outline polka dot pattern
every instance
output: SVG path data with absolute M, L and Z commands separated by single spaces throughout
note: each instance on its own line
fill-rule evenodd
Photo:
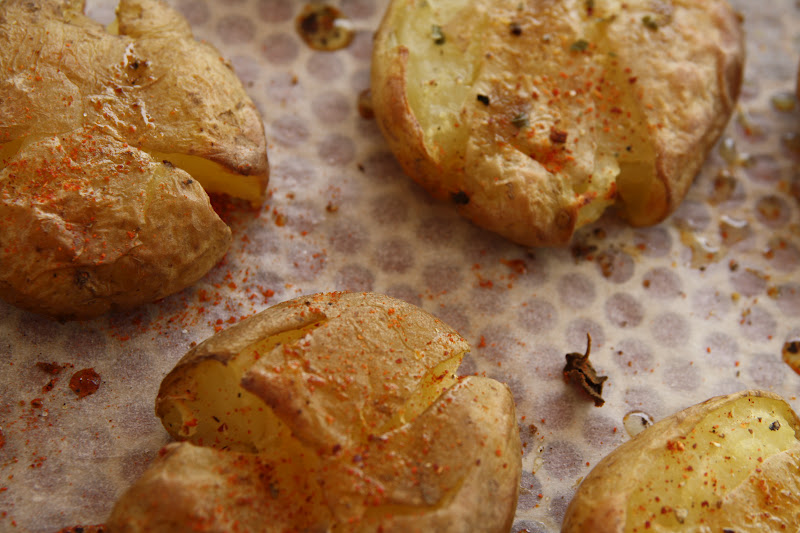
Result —
M 796 48 L 800 15 L 792 0 L 773 0 L 770 11 L 746 0 L 731 0 L 744 15 L 750 47 L 740 107 L 677 212 L 657 226 L 634 229 L 610 212 L 579 232 L 568 248 L 524 249 L 470 224 L 456 213 L 451 203 L 435 200 L 405 176 L 374 121 L 358 114 L 359 94 L 369 87 L 372 38 L 388 0 L 337 0 L 330 2 L 350 18 L 356 35 L 348 48 L 332 52 L 312 51 L 299 37 L 293 24 L 306 3 L 294 0 L 169 0 L 187 17 L 197 37 L 214 44 L 232 65 L 264 117 L 271 167 L 269 198 L 259 212 L 226 211 L 234 242 L 225 260 L 191 288 L 147 306 L 84 323 L 58 323 L 0 304 L 0 406 L 3 414 L 0 472 L 9 487 L 0 503 L 0 531 L 15 519 L 19 530 L 54 531 L 69 525 L 104 522 L 115 498 L 140 475 L 169 438 L 152 411 L 160 380 L 193 344 L 261 309 L 302 294 L 333 290 L 378 291 L 420 306 L 460 331 L 473 344 L 459 371 L 490 376 L 507 383 L 514 397 L 524 450 L 520 497 L 512 532 L 557 532 L 578 481 L 611 450 L 629 439 L 621 423 L 628 412 L 641 410 L 657 420 L 708 397 L 749 388 L 764 388 L 790 398 L 796 395 L 800 379 L 780 358 L 783 341 L 798 335 L 800 247 L 800 177 L 798 173 L 800 108 L 781 112 L 770 103 L 771 96 L 789 91 L 797 69 L 795 56 L 767 51 Z M 563 378 L 566 352 L 585 353 L 591 335 L 591 361 L 599 374 L 608 376 L 601 409 Z M 103 378 L 97 394 L 78 400 L 68 385 L 72 372 L 93 367 Z M 111 22 L 115 0 L 88 0 L 88 12 Z M 31 491 L 48 491 L 48 510 L 38 509 Z M 58 375 L 47 374 L 36 362 L 67 365 Z
M 633 328 L 639 325 L 643 319 L 644 311 L 643 305 L 635 298 L 631 295 L 626 293 L 616 293 L 609 297 L 605 305 L 606 316 L 610 323 L 620 328 Z

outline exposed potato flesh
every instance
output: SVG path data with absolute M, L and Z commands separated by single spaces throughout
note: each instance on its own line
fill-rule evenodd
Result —
M 10 0 L 0 3 L 0 297 L 20 307 L 61 319 L 90 318 L 108 311 L 129 308 L 167 296 L 197 281 L 223 257 L 231 242 L 230 231 L 214 212 L 204 190 L 226 193 L 260 205 L 263 201 L 269 173 L 262 119 L 233 72 L 212 47 L 195 41 L 185 18 L 159 0 L 122 0 L 111 32 L 83 15 L 83 0 L 48 0 L 41 2 Z
M 197 156 L 175 153 L 165 153 L 150 151 L 150 155 L 153 159 L 162 161 L 166 160 L 190 174 L 193 178 L 198 180 L 207 193 L 220 193 L 250 201 L 255 206 L 261 205 L 265 191 L 265 183 L 263 177 L 242 175 L 231 171 L 219 163 Z
M 389 144 L 406 172 L 439 198 L 454 200 L 463 214 L 478 224 L 528 246 L 567 243 L 575 228 L 596 220 L 609 205 L 619 205 L 625 217 L 636 226 L 657 223 L 675 209 L 730 115 L 740 86 L 743 49 L 740 23 L 725 0 L 616 2 L 612 0 L 547 2 L 441 0 L 393 0 L 389 6 L 376 38 L 373 56 L 372 91 L 376 116 Z
M 613 531 L 622 532 L 665 531 L 796 531 L 800 526 L 800 422 L 787 403 L 775 395 L 758 391 L 744 391 L 730 396 L 716 398 L 683 411 L 656 424 L 616 450 L 597 465 L 580 487 L 567 512 L 563 531 Z
M 505 531 L 514 516 L 521 464 L 521 448 L 511 395 L 506 386 L 485 378 L 456 379 L 455 371 L 468 345 L 457 333 L 426 313 L 405 303 L 378 294 L 345 294 L 315 295 L 280 304 L 217 335 L 190 351 L 162 383 L 156 409 L 169 433 L 188 442 L 171 447 L 118 503 L 109 521 L 112 530 L 136 531 L 186 530 L 199 520 L 213 531 L 229 531 L 233 523 L 248 530 L 265 517 L 279 530 L 307 528 L 340 531 L 472 531 Z M 193 493 L 174 514 L 164 503 L 173 491 Z M 235 504 L 245 498 L 248 509 Z M 202 509 L 218 509 L 212 516 Z M 201 467 L 211 472 L 190 472 Z

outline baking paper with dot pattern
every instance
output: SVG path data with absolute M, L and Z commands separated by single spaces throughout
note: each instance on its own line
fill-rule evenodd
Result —
M 629 438 L 622 425 L 625 414 L 640 410 L 657 419 L 713 396 L 756 386 L 782 394 L 797 410 L 799 377 L 781 360 L 782 345 L 800 334 L 800 106 L 791 104 L 800 53 L 800 7 L 794 0 L 732 1 L 745 17 L 747 62 L 741 100 L 730 124 L 678 211 L 658 227 L 633 229 L 610 215 L 579 231 L 569 248 L 526 249 L 475 227 L 405 177 L 373 121 L 358 114 L 359 93 L 368 88 L 372 37 L 386 5 L 382 0 L 331 0 L 352 21 L 356 37 L 346 49 L 334 52 L 311 51 L 296 33 L 294 21 L 306 3 L 288 0 L 172 0 L 190 22 L 197 37 L 214 43 L 232 63 L 264 117 L 272 170 L 268 201 L 259 213 L 239 211 L 229 214 L 235 242 L 226 259 L 195 286 L 152 305 L 82 323 L 58 323 L 0 304 L 0 531 L 50 532 L 69 525 L 103 523 L 114 501 L 143 471 L 168 437 L 154 414 L 154 398 L 161 379 L 194 342 L 271 305 L 303 294 L 335 290 L 368 290 L 388 294 L 421 306 L 458 330 L 474 345 L 460 372 L 480 372 L 509 384 L 515 397 L 524 449 L 522 484 L 514 531 L 558 531 L 567 505 L 582 477 L 606 454 Z M 598 408 L 562 379 L 565 353 L 585 351 L 587 332 L 592 338 L 592 361 L 599 374 L 610 376 L 604 387 L 605 406 Z M 69 387 L 69 376 L 82 368 L 94 368 L 103 380 L 97 393 L 79 400 Z M 113 18 L 114 1 L 91 0 L 87 13 L 105 23 Z M 67 365 L 58 375 L 46 373 L 37 362 Z

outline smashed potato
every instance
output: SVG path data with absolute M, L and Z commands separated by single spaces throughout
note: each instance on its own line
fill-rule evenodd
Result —
M 800 526 L 800 420 L 787 403 L 773 393 L 758 391 L 743 391 L 732 395 L 717 397 L 682 411 L 655 424 L 621 446 L 597 464 L 580 486 L 567 511 L 562 532 L 724 531 L 749 532 L 778 531 L 797 531 Z
M 392 0 L 377 34 L 373 53 L 371 86 L 375 115 L 388 143 L 405 171 L 436 197 L 451 200 L 471 221 L 524 245 L 551 245 L 568 243 L 575 229 L 598 219 L 606 208 L 615 204 L 630 223 L 641 226 L 659 223 L 677 207 L 733 111 L 741 82 L 744 51 L 741 21 L 725 0 L 673 1 L 566 0 L 554 2 L 526 2 L 491 0 Z
M 85 318 L 155 300 L 193 284 L 223 257 L 231 240 L 230 231 L 212 209 L 205 191 L 225 193 L 261 205 L 268 179 L 268 164 L 262 119 L 237 78 L 215 49 L 194 39 L 185 18 L 158 0 L 122 0 L 109 31 L 83 15 L 84 1 L 50 0 L 39 2 L 8 0 L 0 6 L 0 296 L 19 307 L 60 318 Z
M 401 301 L 371 293 L 337 293 L 308 296 L 280 304 L 219 333 L 191 350 L 162 382 L 155 408 L 169 434 L 184 442 L 168 445 L 149 469 L 117 503 L 108 522 L 111 531 L 230 531 L 234 530 L 305 531 L 509 531 L 515 513 L 521 469 L 521 448 L 513 400 L 507 387 L 486 377 L 457 378 L 455 372 L 469 345 L 456 332 L 422 310 Z

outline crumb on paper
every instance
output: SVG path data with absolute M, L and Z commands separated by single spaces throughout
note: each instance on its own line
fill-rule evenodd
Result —
M 609 378 L 606 376 L 598 376 L 595 370 L 589 361 L 591 345 L 591 336 L 587 333 L 587 348 L 585 354 L 575 353 L 570 353 L 566 354 L 566 364 L 563 371 L 566 380 L 579 385 L 594 401 L 596 408 L 604 405 L 605 401 L 602 397 L 602 390 L 604 382 Z
M 796 373 L 800 374 L 800 340 L 792 340 L 785 342 L 782 351 L 782 360 L 793 369 Z

